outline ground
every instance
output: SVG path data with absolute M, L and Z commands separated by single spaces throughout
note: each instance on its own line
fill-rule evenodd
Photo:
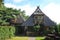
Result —
M 8 40 L 41 40 L 45 38 L 46 37 L 14 37 L 11 39 Z

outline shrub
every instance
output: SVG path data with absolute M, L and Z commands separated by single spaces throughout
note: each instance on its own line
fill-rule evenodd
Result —
M 60 34 L 60 25 L 59 23 L 56 27 L 58 33 Z
M 12 26 L 0 26 L 0 40 L 5 40 L 5 39 L 13 37 L 15 32 L 15 28 Z
M 34 30 L 35 32 L 39 31 L 40 27 L 40 25 L 36 25 L 35 27 L 34 25 Z

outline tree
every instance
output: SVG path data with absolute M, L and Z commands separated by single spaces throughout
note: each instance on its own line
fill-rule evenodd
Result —
M 26 21 L 29 17 L 30 16 L 26 15 L 24 10 L 19 14 L 22 15 L 25 19 Z
M 25 11 L 21 11 L 21 9 L 18 10 L 16 9 L 4 7 L 7 8 L 5 10 L 1 10 L 0 13 L 0 24 L 1 22 L 0 26 L 3 22 L 3 24 L 9 24 L 11 18 L 12 19 L 16 19 L 18 15 L 20 15 L 24 17 L 26 19 L 29 17 L 25 15 Z
M 60 25 L 59 23 L 56 27 L 57 33 L 59 33 L 60 35 Z
M 0 26 L 0 40 L 6 40 L 13 37 L 15 32 L 15 27 L 13 26 Z
M 0 7 L 1 5 L 4 0 L 0 0 Z
M 5 0 L 0 0 L 0 4 L 1 3 Z
M 29 17 L 25 15 L 25 11 L 23 10 L 22 12 L 21 9 L 17 10 L 18 9 L 9 8 L 5 7 L 3 1 L 4 3 L 4 0 L 0 0 L 0 25 L 3 24 L 9 24 L 10 19 L 16 19 L 17 17 L 17 15 L 21 15 L 22 16 L 26 19 Z
M 5 8 L 4 4 L 4 0 L 0 0 L 0 10 L 3 10 Z

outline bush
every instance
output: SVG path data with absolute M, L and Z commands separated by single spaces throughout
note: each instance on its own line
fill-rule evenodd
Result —
M 35 27 L 34 25 L 34 31 L 37 32 L 39 31 L 40 27 L 40 25 L 36 25 Z
M 60 24 L 57 25 L 58 32 L 60 35 Z
M 0 26 L 0 40 L 5 40 L 5 39 L 13 37 L 15 32 L 15 28 L 12 26 Z

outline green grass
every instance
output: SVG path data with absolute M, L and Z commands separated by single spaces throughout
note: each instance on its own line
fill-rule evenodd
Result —
M 10 39 L 8 40 L 28 40 L 30 38 L 28 37 L 14 37 Z M 46 38 L 44 37 L 35 37 L 35 40 L 44 40 Z
M 46 38 L 44 37 L 36 37 L 36 40 L 44 40 Z
M 28 37 L 14 37 L 10 39 L 8 40 L 28 40 Z

